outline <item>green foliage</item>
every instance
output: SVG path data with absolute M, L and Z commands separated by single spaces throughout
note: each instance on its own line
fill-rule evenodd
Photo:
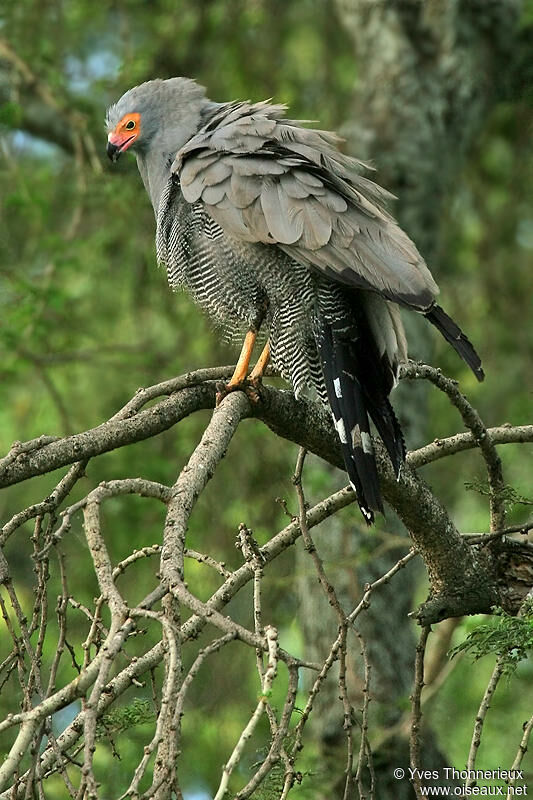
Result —
M 509 485 L 505 485 L 500 491 L 500 495 L 505 504 L 507 511 L 511 510 L 516 505 L 524 505 L 526 506 L 533 505 L 533 499 L 526 497 L 521 494 L 513 487 Z M 491 491 L 486 480 L 479 478 L 473 481 L 467 481 L 464 485 L 467 490 L 476 492 L 484 497 L 490 497 Z
M 97 739 L 112 738 L 121 733 L 130 731 L 135 726 L 153 722 L 157 718 L 150 701 L 137 698 L 131 704 L 120 707 L 104 715 L 97 723 Z
M 464 641 L 454 647 L 449 651 L 452 658 L 462 652 L 468 653 L 475 661 L 489 654 L 497 655 L 500 659 L 505 673 L 509 676 L 514 673 L 519 663 L 528 658 L 529 652 L 533 647 L 533 599 L 524 604 L 523 612 L 518 616 L 512 616 L 508 614 L 501 608 L 495 608 L 493 617 L 485 624 L 480 625 L 470 632 Z
M 281 758 L 269 772 L 256 791 L 254 796 L 259 800 L 278 800 L 281 795 L 284 786 L 285 772 L 285 764 Z M 290 731 L 283 741 L 283 747 L 287 753 L 291 753 L 295 742 L 295 734 Z M 259 758 L 251 766 L 254 771 L 263 763 L 267 756 L 268 750 L 258 754 Z M 298 785 L 304 783 L 306 777 L 310 776 L 309 772 L 302 773 L 297 770 L 295 783 Z M 295 759 L 295 766 L 298 764 Z

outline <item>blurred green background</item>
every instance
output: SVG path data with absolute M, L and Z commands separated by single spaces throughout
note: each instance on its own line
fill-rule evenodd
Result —
M 235 357 L 185 295 L 171 293 L 155 263 L 153 214 L 132 157 L 111 168 L 105 157 L 105 108 L 128 88 L 148 78 L 187 75 L 199 79 L 213 100 L 274 98 L 291 106 L 291 117 L 318 120 L 323 128 L 342 129 L 348 123 L 351 98 L 360 76 L 352 44 L 332 3 L 327 0 L 163 0 L 114 2 L 5 0 L 0 16 L 0 187 L 0 452 L 5 453 L 13 442 L 45 434 L 64 435 L 96 426 L 117 411 L 137 389 L 195 368 L 233 362 Z M 444 307 L 459 320 L 482 355 L 487 380 L 479 387 L 444 342 L 426 328 L 434 343 L 433 363 L 457 379 L 488 425 L 531 423 L 533 379 L 532 272 L 533 240 L 532 108 L 524 94 L 497 103 L 472 147 L 441 222 L 445 262 L 437 269 Z M 276 496 L 294 502 L 291 476 L 297 448 L 279 440 L 257 422 L 245 422 L 191 521 L 190 542 L 230 565 L 240 563 L 233 543 L 239 522 L 245 521 L 261 543 L 286 523 Z M 254 663 L 233 644 L 218 659 L 222 669 L 199 676 L 185 722 L 185 741 L 203 755 L 183 760 L 182 783 L 187 799 L 208 796 L 254 704 L 258 689 Z M 101 457 L 90 464 L 74 500 L 105 479 L 140 475 L 171 484 L 203 431 L 208 415 L 201 412 L 158 438 Z M 491 664 L 477 668 L 464 658 L 428 709 L 451 764 L 463 765 L 477 705 Z M 483 477 L 481 461 L 473 452 L 427 467 L 424 473 L 462 531 L 487 530 L 487 500 L 464 486 Z M 512 683 L 499 688 L 493 711 L 497 732 L 484 743 L 482 766 L 504 765 L 516 750 L 521 724 L 533 707 L 531 663 L 523 663 Z M 147 501 L 118 498 L 106 507 L 104 519 L 113 532 L 111 551 L 117 561 L 135 547 L 159 541 L 164 511 Z M 265 578 L 266 612 L 284 632 L 284 647 L 304 652 L 300 631 L 293 621 L 298 609 L 293 555 L 288 553 Z M 116 739 L 121 763 L 103 746 L 98 757 L 104 796 L 115 796 L 150 729 L 150 720 Z M 63 545 L 77 599 L 90 604 L 96 589 L 78 519 Z M 1 492 L 0 519 L 4 522 L 18 510 L 45 497 L 62 475 L 56 473 Z M 32 525 L 26 525 L 6 547 L 22 599 L 32 605 L 32 578 L 28 568 Z M 531 496 L 532 447 L 509 446 L 501 449 L 507 480 L 522 495 Z M 441 394 L 430 392 L 426 441 L 462 430 L 456 414 Z M 325 494 L 340 478 L 315 461 L 306 474 L 313 494 Z M 154 584 L 155 561 L 127 592 L 137 599 Z M 0 716 L 8 712 L 17 677 L 13 674 L 0 695 Z M 219 584 L 198 567 L 198 590 L 204 598 Z M 81 618 L 73 621 L 71 644 L 77 649 L 88 629 Z M 246 594 L 231 608 L 248 625 L 250 604 Z M 523 505 L 510 507 L 509 524 L 525 519 Z M 313 798 L 312 786 L 305 783 L 293 795 Z M 533 2 L 524 8 L 523 25 L 533 22 Z M 313 765 L 313 745 L 308 743 L 303 765 Z M 64 662 L 60 679 L 71 678 L 72 666 Z M 455 633 L 458 641 L 473 623 L 469 621 Z M 5 657 L 10 644 L 4 636 L 0 656 Z M 329 563 L 333 578 L 341 564 Z M 354 510 L 345 519 L 353 524 Z

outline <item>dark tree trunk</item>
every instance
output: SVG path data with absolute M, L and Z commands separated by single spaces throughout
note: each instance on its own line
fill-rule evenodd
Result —
M 460 176 L 463 160 L 513 68 L 513 53 L 521 3 L 517 0 L 335 0 L 335 10 L 353 42 L 358 78 L 351 117 L 344 129 L 350 151 L 359 158 L 371 159 L 377 167 L 377 181 L 399 197 L 392 211 L 420 248 L 436 278 L 445 284 L 441 243 L 441 218 Z M 416 569 L 412 564 L 374 598 L 360 629 L 367 643 L 372 669 L 372 723 L 385 734 L 373 757 L 377 780 L 376 795 L 382 800 L 414 797 L 409 781 L 394 781 L 393 768 L 410 763 L 406 734 L 385 735 L 400 719 L 412 687 L 415 639 L 407 613 L 414 609 L 413 591 L 416 581 Z M 387 550 L 385 555 L 373 555 L 384 543 L 379 533 L 365 533 L 354 519 L 343 531 L 337 521 L 320 541 L 320 552 L 327 563 L 338 564 L 340 551 L 347 564 L 360 564 L 355 572 L 351 566 L 334 576 L 346 609 L 353 608 L 365 583 L 383 572 L 398 558 L 399 550 Z M 328 695 L 323 691 L 316 731 L 322 741 L 325 768 L 339 797 L 344 791 L 345 737 L 342 727 L 342 710 L 337 700 L 338 688 L 332 680 Z M 315 590 L 316 577 L 300 581 L 308 644 L 321 653 L 336 624 L 333 616 L 328 616 L 327 601 Z M 424 395 L 414 393 L 411 385 L 408 405 L 401 390 L 394 399 L 406 428 L 411 446 L 424 438 Z M 406 321 L 413 357 L 428 359 L 431 337 L 423 321 L 410 315 Z M 427 769 L 448 765 L 430 731 L 425 730 L 421 764 Z M 354 637 L 350 692 L 357 717 L 361 704 L 361 661 Z M 388 531 L 400 533 L 400 524 L 389 516 L 384 525 Z M 330 618 L 332 628 L 324 630 L 324 620 Z

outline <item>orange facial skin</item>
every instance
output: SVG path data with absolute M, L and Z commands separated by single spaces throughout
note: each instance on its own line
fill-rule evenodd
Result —
M 141 115 L 138 113 L 131 113 L 124 116 L 112 132 L 108 133 L 108 146 L 107 151 L 110 158 L 114 161 L 133 144 L 135 140 L 139 137 L 141 129 Z

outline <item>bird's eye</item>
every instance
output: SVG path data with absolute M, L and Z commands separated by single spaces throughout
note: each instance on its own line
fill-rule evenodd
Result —
M 131 119 L 126 123 L 125 128 L 127 130 L 133 130 L 136 126 L 136 124 L 134 120 Z

